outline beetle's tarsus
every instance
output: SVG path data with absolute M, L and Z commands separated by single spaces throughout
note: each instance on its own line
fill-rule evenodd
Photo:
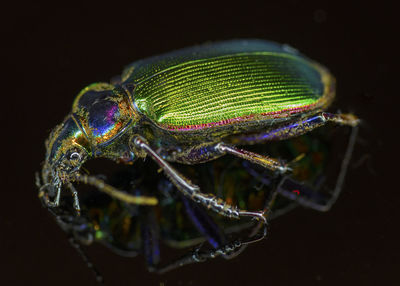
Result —
M 195 263 L 199 263 L 204 262 L 210 259 L 213 259 L 220 256 L 228 257 L 237 251 L 240 251 L 241 247 L 243 246 L 239 239 L 231 243 L 222 246 L 216 249 L 210 249 L 205 251 L 201 251 L 202 246 L 196 247 L 190 254 L 186 255 L 178 260 L 167 265 L 166 266 L 157 268 L 156 273 L 161 274 L 168 272 L 174 269 L 179 268 L 183 266 Z
M 210 249 L 205 251 L 201 251 L 202 245 L 197 247 L 189 254 L 181 258 L 174 262 L 162 267 L 157 268 L 155 272 L 161 274 L 165 273 L 174 269 L 190 264 L 204 262 L 211 259 L 221 256 L 226 259 L 230 259 L 236 256 L 237 253 L 241 253 L 249 244 L 257 242 L 265 238 L 266 232 L 265 230 L 261 235 L 257 235 L 251 236 L 244 240 L 239 239 L 215 249 Z
M 267 223 L 266 218 L 263 211 L 261 212 L 253 212 L 243 211 L 239 211 L 239 216 L 248 216 L 252 217 L 252 218 L 257 220 L 263 222 L 263 224 L 265 224 Z

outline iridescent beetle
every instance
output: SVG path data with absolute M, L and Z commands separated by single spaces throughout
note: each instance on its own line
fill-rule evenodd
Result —
M 168 162 L 195 164 L 210 161 L 226 154 L 236 156 L 282 174 L 291 171 L 290 167 L 279 159 L 239 149 L 237 145 L 247 145 L 266 142 L 272 140 L 282 140 L 301 135 L 329 122 L 352 126 L 356 126 L 359 121 L 353 114 L 333 114 L 324 112 L 335 97 L 335 79 L 326 68 L 302 55 L 288 46 L 261 40 L 234 40 L 192 47 L 134 62 L 123 71 L 120 81 L 114 84 L 97 83 L 84 88 L 75 99 L 71 113 L 52 132 L 46 143 L 47 153 L 42 173 L 43 184 L 40 193 L 49 207 L 58 206 L 63 185 L 70 189 L 74 197 L 74 207 L 79 212 L 79 202 L 77 192 L 72 183 L 79 182 L 95 186 L 100 190 L 128 203 L 147 205 L 157 205 L 156 197 L 133 196 L 118 190 L 95 177 L 80 173 L 80 168 L 85 161 L 101 157 L 131 164 L 135 159 L 149 157 L 156 162 L 181 193 L 192 200 L 226 217 L 235 218 L 246 216 L 264 219 L 263 212 L 250 212 L 231 205 L 211 194 L 202 193 L 199 187 L 181 174 Z

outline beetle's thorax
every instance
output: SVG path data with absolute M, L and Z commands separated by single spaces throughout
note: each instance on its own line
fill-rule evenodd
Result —
M 74 117 L 87 137 L 94 149 L 98 149 L 110 144 L 124 133 L 129 126 L 136 123 L 139 119 L 139 115 L 133 107 L 130 98 L 122 87 L 104 83 L 97 83 L 89 86 L 82 90 L 75 100 L 73 106 L 72 112 Z

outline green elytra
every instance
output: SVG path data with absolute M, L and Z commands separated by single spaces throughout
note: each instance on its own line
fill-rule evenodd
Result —
M 144 115 L 158 125 L 168 129 L 183 131 L 218 126 L 252 120 L 280 118 L 318 108 L 322 108 L 330 103 L 333 93 L 334 78 L 323 67 L 299 54 L 296 50 L 272 42 L 257 40 L 246 41 L 238 40 L 193 47 L 135 62 L 126 68 L 122 75 L 122 86 L 131 83 L 135 86 L 132 95 L 135 106 Z

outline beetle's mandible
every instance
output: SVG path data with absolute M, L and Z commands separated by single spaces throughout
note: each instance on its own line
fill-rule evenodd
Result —
M 282 140 L 306 133 L 329 122 L 352 126 L 356 126 L 359 121 L 353 114 L 332 114 L 325 111 L 335 97 L 335 79 L 326 68 L 302 55 L 289 46 L 261 40 L 233 40 L 192 47 L 138 61 L 126 67 L 118 81 L 114 83 L 95 83 L 83 89 L 74 101 L 71 113 L 52 132 L 46 143 L 47 154 L 42 171 L 39 194 L 49 207 L 58 206 L 62 189 L 68 188 L 74 197 L 74 207 L 80 213 L 78 194 L 73 183 L 80 182 L 95 186 L 100 190 L 127 203 L 150 205 L 158 204 L 156 197 L 136 196 L 120 191 L 96 177 L 80 173 L 80 167 L 88 160 L 101 157 L 131 164 L 138 158 L 149 157 L 156 162 L 179 191 L 189 198 L 224 216 L 235 218 L 249 216 L 264 220 L 263 212 L 249 212 L 230 205 L 212 195 L 202 193 L 199 188 L 173 168 L 169 163 L 196 164 L 212 160 L 228 153 L 280 173 L 290 172 L 290 168 L 278 158 L 272 158 L 241 149 L 236 146 L 263 143 L 272 140 Z

